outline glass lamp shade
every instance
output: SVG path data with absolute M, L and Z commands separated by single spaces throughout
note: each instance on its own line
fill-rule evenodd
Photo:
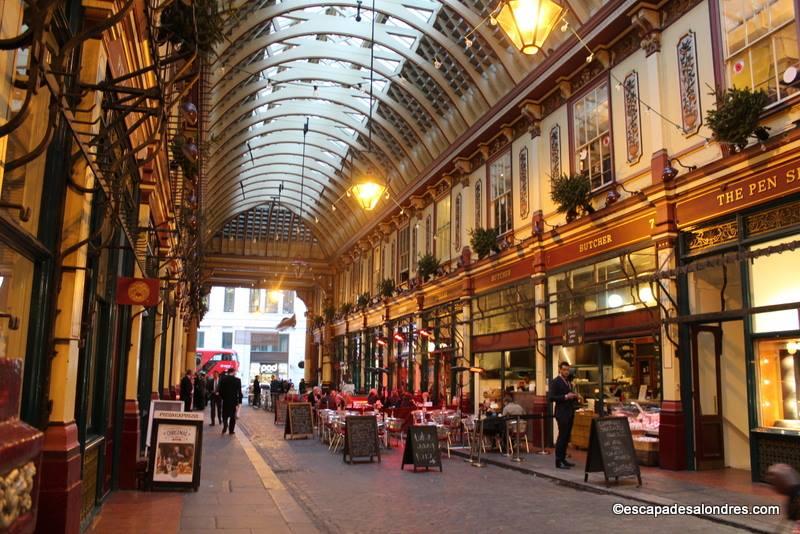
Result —
M 380 181 L 370 176 L 367 176 L 352 185 L 351 190 L 353 195 L 364 210 L 369 211 L 374 209 L 386 190 L 386 185 Z
M 564 8 L 551 0 L 504 0 L 496 19 L 498 23 L 509 38 L 520 51 L 530 55 L 538 53 L 547 38 L 562 15 Z

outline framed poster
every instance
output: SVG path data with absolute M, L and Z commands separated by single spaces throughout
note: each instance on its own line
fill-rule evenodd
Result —
M 150 450 L 148 478 L 152 489 L 198 489 L 200 480 L 202 445 L 203 417 L 202 413 L 156 411 L 153 418 L 152 439 Z
M 151 447 L 152 427 L 154 413 L 158 411 L 164 411 L 183 412 L 184 402 L 180 400 L 160 400 L 156 399 L 151 401 L 150 406 L 150 412 L 148 415 L 148 421 L 146 437 L 146 447 Z

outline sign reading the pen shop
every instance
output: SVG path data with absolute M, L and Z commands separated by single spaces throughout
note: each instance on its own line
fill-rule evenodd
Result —
M 776 168 L 741 179 L 721 184 L 693 197 L 683 198 L 676 202 L 675 212 L 677 224 L 682 227 L 758 204 L 776 198 L 783 197 L 788 194 L 800 191 L 800 160 L 796 159 Z
M 442 471 L 442 464 L 438 438 L 438 431 L 436 426 L 427 426 L 422 425 L 409 427 L 401 465 L 402 470 L 406 464 L 413 465 L 415 472 L 417 468 L 425 468 L 426 470 L 437 467 Z
M 650 212 L 640 217 L 622 222 L 608 225 L 596 231 L 589 233 L 583 233 L 576 237 L 570 237 L 568 241 L 564 242 L 545 252 L 545 262 L 548 269 L 575 262 L 620 248 L 633 245 L 649 240 L 655 224 L 655 212 Z

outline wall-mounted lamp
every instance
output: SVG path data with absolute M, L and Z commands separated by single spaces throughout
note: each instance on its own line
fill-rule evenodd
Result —
M 662 172 L 662 178 L 664 182 L 669 182 L 675 179 L 679 173 L 677 169 L 672 166 L 672 162 L 677 162 L 682 168 L 687 170 L 691 172 L 697 169 L 697 166 L 691 165 L 688 166 L 683 164 L 678 158 L 669 158 L 667 163 Z
M 396 331 L 393 335 L 393 340 L 396 342 L 401 343 L 405 343 L 406 341 L 406 336 L 402 333 L 398 331 Z

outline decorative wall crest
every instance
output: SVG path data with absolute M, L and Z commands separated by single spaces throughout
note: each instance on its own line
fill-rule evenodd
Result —
M 556 124 L 551 129 L 549 133 L 550 170 L 550 174 L 551 178 L 556 177 L 560 177 L 562 173 L 561 166 L 561 155 L 560 132 L 560 126 Z
M 528 152 L 527 148 L 523 148 L 520 152 L 519 157 L 520 194 L 520 216 L 524 219 L 528 217 L 529 211 L 529 198 L 528 185 L 529 181 L 528 170 Z
M 638 80 L 638 73 L 632 70 L 624 79 L 622 83 L 623 89 L 624 109 L 625 113 L 627 160 L 628 164 L 635 164 L 640 160 L 642 153 L 641 119 L 640 112 Z
M 680 38 L 677 44 L 677 52 L 679 81 L 681 101 L 681 109 L 682 129 L 685 135 L 690 135 L 696 133 L 702 123 L 698 77 L 696 45 L 695 33 L 691 30 Z

